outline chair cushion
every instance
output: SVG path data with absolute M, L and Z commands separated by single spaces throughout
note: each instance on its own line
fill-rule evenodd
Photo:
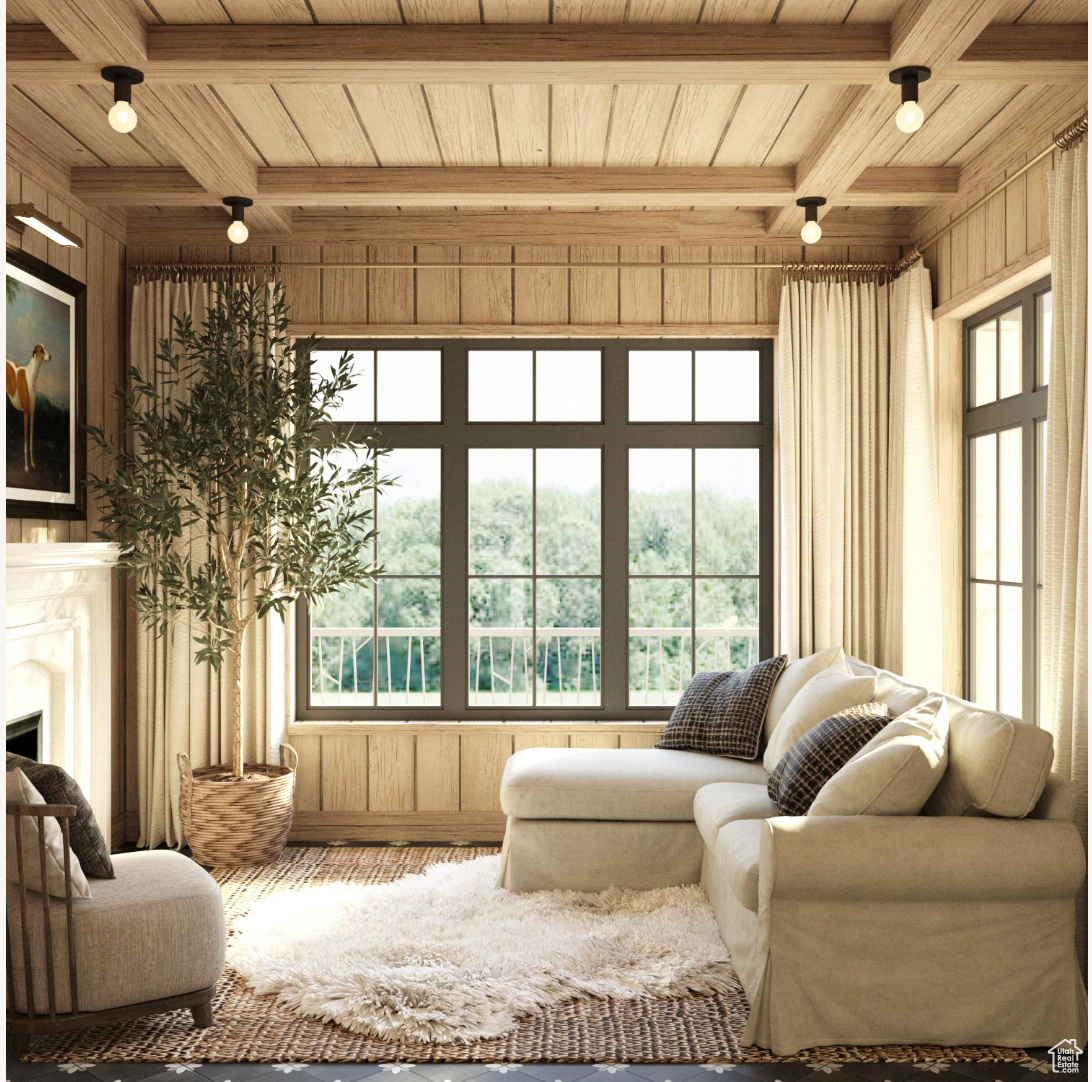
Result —
M 768 796 L 776 800 L 782 815 L 806 815 L 821 788 L 871 739 L 884 728 L 890 719 L 888 708 L 884 703 L 868 703 L 845 709 L 811 729 L 790 749 L 776 767 L 768 784 Z
M 807 815 L 918 815 L 944 774 L 947 763 L 948 706 L 943 696 L 935 693 L 914 708 L 888 724 L 862 748 L 822 787 L 808 811 Z
M 778 678 L 770 697 L 764 725 L 767 745 L 780 719 L 795 696 L 814 675 L 831 668 L 849 674 L 844 651 L 840 645 L 788 662 Z
M 222 895 L 214 879 L 193 861 L 173 850 L 156 850 L 115 856 L 115 879 L 96 881 L 94 897 L 73 902 L 73 920 L 80 1010 L 99 1011 L 198 991 L 214 984 L 223 971 L 226 940 Z M 38 1010 L 45 1004 L 46 976 L 41 905 L 29 905 L 27 927 L 30 935 L 33 984 Z M 25 1011 L 26 999 L 17 891 L 9 884 L 7 895 L 8 926 L 16 930 L 10 938 L 17 1009 Z M 70 1010 L 67 961 L 63 946 L 65 935 L 64 904 L 54 903 L 51 909 L 59 1011 Z
M 809 730 L 828 718 L 847 708 L 870 702 L 874 697 L 876 678 L 872 676 L 849 676 L 835 666 L 811 678 L 793 699 L 779 721 L 763 756 L 764 767 L 771 772 L 794 744 Z
M 763 724 L 772 690 L 787 661 L 786 655 L 778 655 L 738 672 L 701 672 L 694 675 L 675 708 L 657 748 L 698 751 L 750 760 L 757 758 L 761 744 Z
M 728 823 L 739 820 L 763 819 L 780 814 L 777 804 L 769 799 L 765 787 L 754 783 L 734 782 L 708 784 L 697 791 L 694 801 L 694 820 L 703 839 L 709 848 L 713 850 L 719 830 Z
M 507 760 L 501 784 L 501 807 L 507 815 L 527 819 L 587 819 L 644 821 L 694 821 L 694 793 L 711 782 L 748 781 L 765 785 L 767 774 L 760 763 L 694 752 L 660 749 L 578 749 L 534 748 L 517 752 Z
M 757 913 L 759 898 L 759 870 L 761 833 L 765 823 L 764 819 L 736 820 L 727 824 L 719 832 L 714 850 L 715 856 L 736 898 L 746 909 Z
M 1049 731 L 1005 715 L 983 709 L 954 697 L 947 697 L 949 708 L 948 767 L 924 809 L 926 815 L 990 815 L 1006 817 L 1024 817 L 1034 809 L 1043 791 L 1053 760 L 1053 740 Z

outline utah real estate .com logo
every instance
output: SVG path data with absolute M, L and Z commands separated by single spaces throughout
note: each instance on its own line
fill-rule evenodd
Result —
M 1060 1042 L 1048 1051 L 1051 1058 L 1053 1072 L 1059 1074 L 1076 1074 L 1080 1072 L 1079 1060 L 1082 1054 L 1082 1050 L 1075 1039 L 1067 1039 Z

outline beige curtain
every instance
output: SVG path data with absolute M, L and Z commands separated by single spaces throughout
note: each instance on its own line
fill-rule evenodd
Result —
M 1054 770 L 1072 779 L 1079 786 L 1078 824 L 1087 846 L 1088 724 L 1088 598 L 1087 293 L 1087 141 L 1060 153 L 1049 183 L 1053 310 L 1046 445 L 1043 547 L 1043 723 L 1053 732 L 1055 751 Z M 1087 913 L 1082 905 L 1079 916 L 1078 956 L 1085 959 Z
M 859 657 L 935 687 L 940 684 L 939 613 L 939 526 L 933 434 L 929 273 L 918 265 L 893 284 L 858 276 L 787 276 L 782 292 L 777 358 L 781 536 L 781 647 L 795 657 L 837 644 Z
M 230 761 L 231 737 L 228 725 L 230 673 L 215 674 L 208 665 L 195 665 L 192 637 L 200 626 L 184 615 L 165 637 L 138 628 L 136 638 L 137 682 L 137 791 L 139 818 L 139 846 L 182 845 L 185 839 L 179 811 L 179 775 L 176 753 L 186 751 L 195 767 Z M 274 761 L 272 749 L 280 744 L 283 692 L 271 679 L 283 650 L 281 627 L 268 620 L 253 626 L 248 634 L 243 666 L 243 742 L 246 761 Z M 199 326 L 216 286 L 206 281 L 155 280 L 138 282 L 133 291 L 130 339 L 130 361 L 145 376 L 160 380 L 155 360 L 159 341 L 171 335 L 173 317 L 189 314 Z

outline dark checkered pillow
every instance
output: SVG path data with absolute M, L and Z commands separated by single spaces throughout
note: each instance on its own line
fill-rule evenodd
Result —
M 767 705 L 775 683 L 787 661 L 784 654 L 757 664 L 741 672 L 703 672 L 695 674 L 673 711 L 658 748 L 701 751 L 718 755 L 752 760 L 757 758 Z
M 69 821 L 71 850 L 87 878 L 114 879 L 115 874 L 109 851 L 90 805 L 77 782 L 59 766 L 35 761 L 12 753 L 6 753 L 6 771 L 21 770 L 47 804 L 66 804 L 75 806 L 77 812 Z
M 883 702 L 872 702 L 847 708 L 817 724 L 795 743 L 777 764 L 768 780 L 768 795 L 785 815 L 805 815 L 824 784 L 839 770 L 874 736 L 882 730 L 891 719 L 889 708 Z

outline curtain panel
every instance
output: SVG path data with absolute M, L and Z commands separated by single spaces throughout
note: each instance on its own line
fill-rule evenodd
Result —
M 194 634 L 200 634 L 201 625 L 188 614 L 180 615 L 165 636 L 138 627 L 136 635 L 138 846 L 153 847 L 163 843 L 180 848 L 186 840 L 179 810 L 180 778 L 175 755 L 186 751 L 194 767 L 231 762 L 230 706 L 231 674 L 194 661 Z M 255 623 L 248 632 L 242 664 L 242 712 L 244 760 L 276 763 L 274 750 L 280 742 L 286 686 L 270 678 L 284 665 L 283 623 L 268 618 Z M 160 341 L 171 336 L 175 317 L 190 315 L 198 327 L 219 285 L 210 281 L 169 279 L 138 281 L 133 290 L 130 336 L 130 359 L 141 374 L 162 388 L 163 374 L 155 362 Z
M 935 688 L 942 683 L 939 512 L 934 435 L 931 302 L 928 271 L 918 263 L 892 282 L 853 276 L 788 277 L 783 285 L 776 357 L 779 423 L 781 592 L 780 631 L 783 650 L 796 657 L 839 644 L 860 658 Z

